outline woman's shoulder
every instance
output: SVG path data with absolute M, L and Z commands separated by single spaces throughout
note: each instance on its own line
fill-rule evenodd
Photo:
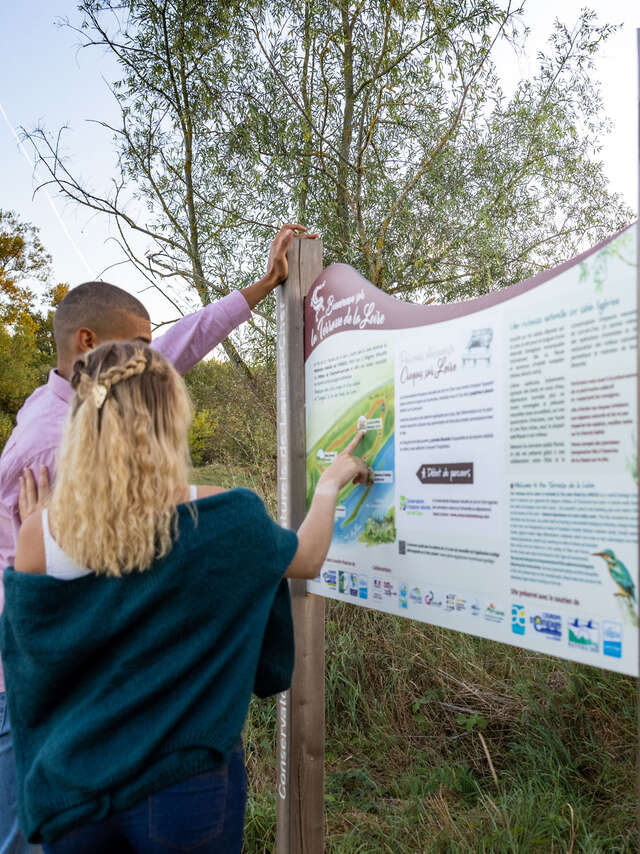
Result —
M 220 531 L 220 525 L 233 528 L 239 525 L 250 523 L 254 524 L 261 519 L 266 520 L 270 519 L 263 500 L 257 493 L 244 487 L 237 487 L 232 489 L 211 491 L 208 495 L 199 496 L 197 501 L 179 505 L 179 513 L 185 521 L 189 518 L 193 518 L 195 526 L 200 527 L 198 519 L 210 519 L 214 530 Z
M 204 497 L 188 504 L 183 504 L 178 507 L 179 516 L 180 538 L 183 546 L 189 549 L 199 549 L 215 545 L 216 553 L 222 548 L 236 554 L 247 550 L 254 554 L 256 548 L 267 553 L 272 550 L 272 530 L 274 523 L 267 511 L 264 503 L 260 496 L 251 490 L 243 487 L 238 487 Z
M 265 504 L 261 497 L 255 492 L 245 487 L 237 487 L 230 489 L 224 489 L 217 487 L 210 487 L 211 491 L 198 498 L 198 506 L 216 507 L 245 505 L 248 508 L 265 510 Z

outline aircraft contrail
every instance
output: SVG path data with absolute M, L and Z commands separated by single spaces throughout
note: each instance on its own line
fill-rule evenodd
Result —
M 54 214 L 77 255 L 84 265 L 91 279 L 93 276 L 93 271 L 84 255 L 74 239 L 59 212 L 47 188 L 42 188 Z M 32 161 L 3 107 L 0 101 L 0 111 L 16 142 L 20 151 L 31 168 L 32 172 L 35 170 L 35 165 Z

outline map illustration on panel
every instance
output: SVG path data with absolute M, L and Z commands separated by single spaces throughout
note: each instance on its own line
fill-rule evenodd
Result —
M 349 543 L 356 541 L 370 545 L 394 542 L 396 537 L 394 497 L 394 383 L 392 377 L 363 396 L 345 410 L 311 448 L 307 456 L 307 503 L 309 504 L 320 476 L 339 452 L 343 450 L 360 429 L 367 431 L 356 452 L 374 472 L 372 482 L 365 485 L 348 484 L 341 492 L 338 499 L 334 531 L 334 542 Z

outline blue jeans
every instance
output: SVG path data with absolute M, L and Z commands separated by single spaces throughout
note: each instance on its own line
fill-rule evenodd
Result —
M 31 845 L 27 842 L 19 827 L 17 815 L 17 786 L 15 762 L 11 738 L 11 732 L 5 693 L 0 693 L 0 854 L 34 854 L 41 851 L 40 847 Z
M 126 811 L 112 814 L 105 820 L 78 828 L 51 844 L 43 845 L 45 854 L 156 854 L 175 854 L 180 851 L 195 854 L 241 854 L 247 787 L 243 748 L 239 746 L 232 755 L 229 763 L 218 770 L 194 777 L 158 792 Z

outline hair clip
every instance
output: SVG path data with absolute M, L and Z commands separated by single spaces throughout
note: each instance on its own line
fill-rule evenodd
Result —
M 94 402 L 97 409 L 101 408 L 106 398 L 108 391 L 107 387 L 103 384 L 99 383 L 94 383 L 92 390 L 92 397 Z

